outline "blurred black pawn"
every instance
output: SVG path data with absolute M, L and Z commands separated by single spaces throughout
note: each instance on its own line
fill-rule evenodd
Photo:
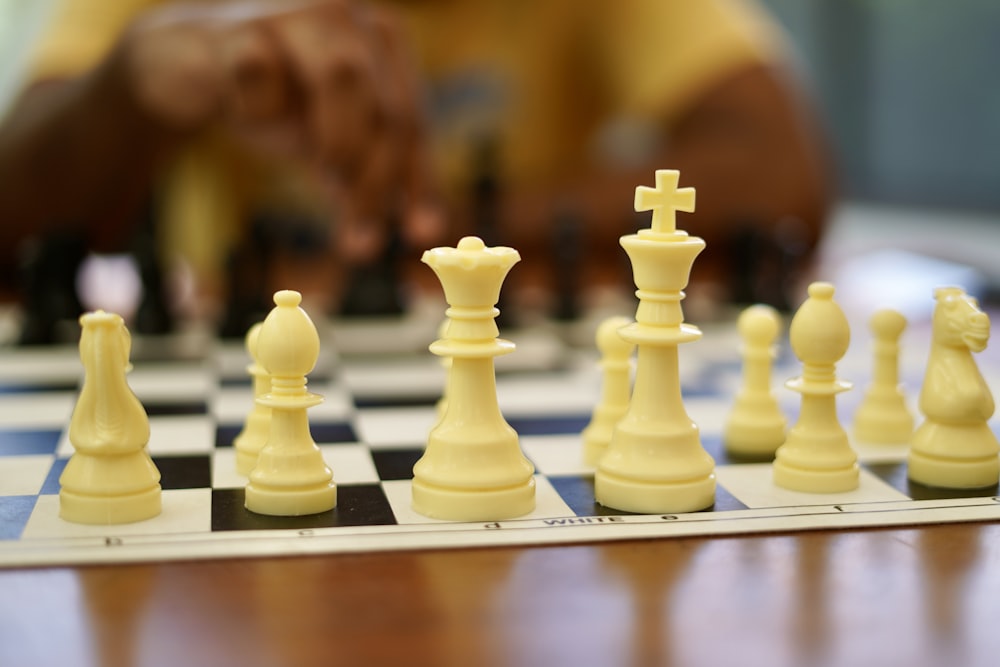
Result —
M 244 238 L 230 253 L 226 261 L 226 272 L 229 288 L 225 309 L 218 333 L 223 339 L 242 339 L 254 324 L 263 320 L 269 310 L 267 275 L 272 264 L 273 252 L 277 239 L 277 234 L 274 230 L 280 227 L 281 221 L 266 215 L 258 215 L 253 218 L 249 226 L 249 232 Z
M 131 253 L 135 261 L 142 287 L 142 295 L 135 314 L 134 322 L 130 327 L 134 332 L 145 335 L 156 335 L 167 334 L 173 330 L 174 323 L 166 292 L 167 288 L 162 265 L 156 249 L 156 221 L 152 206 L 150 206 L 132 241 Z
M 554 318 L 564 321 L 571 321 L 580 316 L 579 296 L 580 292 L 580 275 L 584 249 L 582 223 L 579 215 L 569 210 L 563 210 L 557 214 L 553 224 L 551 239 L 554 263 L 556 295 Z
M 389 235 L 383 250 L 374 262 L 353 266 L 347 274 L 345 289 L 338 314 L 344 317 L 372 317 L 398 315 L 404 312 L 404 302 L 400 281 L 399 264 L 402 258 L 403 246 L 398 224 L 392 220 L 388 226 Z
M 730 293 L 735 304 L 766 304 L 784 312 L 789 312 L 794 302 L 794 293 L 805 256 L 804 227 L 800 220 L 791 218 L 780 221 L 771 228 L 750 223 L 735 225 L 726 248 L 733 270 L 730 274 Z
M 27 243 L 20 267 L 20 286 L 24 311 L 24 317 L 18 343 L 22 345 L 40 345 L 67 342 L 60 332 L 69 329 L 68 325 L 74 325 L 83 311 L 77 292 L 77 275 L 86 255 L 86 245 L 83 235 L 64 231 Z

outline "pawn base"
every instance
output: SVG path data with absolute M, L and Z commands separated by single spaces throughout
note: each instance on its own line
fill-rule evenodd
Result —
M 714 473 L 698 479 L 681 481 L 643 481 L 625 478 L 599 470 L 595 476 L 595 500 L 603 506 L 618 510 L 642 514 L 657 514 L 692 512 L 710 508 L 715 501 L 716 478 Z
M 75 523 L 94 525 L 107 525 L 133 523 L 157 517 L 162 512 L 162 500 L 161 487 L 158 485 L 136 494 L 112 496 L 95 496 L 79 494 L 64 489 L 59 493 L 60 503 L 59 515 L 62 519 Z
M 495 521 L 520 517 L 535 510 L 535 480 L 532 476 L 523 484 L 512 487 L 496 489 L 460 489 L 429 484 L 415 477 L 412 483 L 412 506 L 415 511 L 430 518 L 455 521 Z
M 732 420 L 727 425 L 724 436 L 725 449 L 728 453 L 740 456 L 757 458 L 772 457 L 780 446 L 786 441 L 786 420 L 782 417 L 771 421 L 759 420 Z
M 790 490 L 809 493 L 838 493 L 851 491 L 858 488 L 860 479 L 860 470 L 857 462 L 845 468 L 820 468 L 810 469 L 793 466 L 779 459 L 774 462 L 773 469 L 773 480 L 777 486 Z
M 896 415 L 881 414 L 876 416 L 869 416 L 860 411 L 855 416 L 853 433 L 855 441 L 876 444 L 905 444 L 910 442 L 914 431 L 914 419 L 908 412 L 903 411 Z
M 245 507 L 250 511 L 260 514 L 272 516 L 298 516 L 322 513 L 333 509 L 337 503 L 337 492 L 335 484 L 331 482 L 316 487 L 295 489 L 262 487 L 251 482 L 245 489 Z

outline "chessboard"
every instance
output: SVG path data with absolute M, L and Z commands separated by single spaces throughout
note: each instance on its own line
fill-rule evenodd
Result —
M 244 508 L 244 479 L 236 471 L 233 441 L 253 403 L 247 353 L 241 344 L 195 336 L 134 341 L 129 383 L 149 414 L 151 455 L 161 473 L 163 511 L 157 518 L 131 524 L 88 527 L 59 519 L 59 477 L 73 451 L 66 432 L 83 371 L 75 345 L 0 350 L 0 566 L 135 562 L 413 549 L 553 544 L 982 521 L 1000 520 L 1000 498 L 996 488 L 967 492 L 934 490 L 909 483 L 906 472 L 906 447 L 853 443 L 862 465 L 861 484 L 855 491 L 827 495 L 793 492 L 774 486 L 770 462 L 736 461 L 725 453 L 721 430 L 741 380 L 740 342 L 733 324 L 703 327 L 704 337 L 681 350 L 681 379 L 686 410 L 699 427 L 703 446 L 715 459 L 718 485 L 714 507 L 690 514 L 638 515 L 609 510 L 594 502 L 594 471 L 583 463 L 581 435 L 601 391 L 601 377 L 595 348 L 568 344 L 559 329 L 501 333 L 519 348 L 496 362 L 499 406 L 536 470 L 537 509 L 525 517 L 497 522 L 456 523 L 431 520 L 414 512 L 410 504 L 411 473 L 433 424 L 446 373 L 439 359 L 425 350 L 436 328 L 430 325 L 412 345 L 399 345 L 399 324 L 381 322 L 324 326 L 321 360 L 309 378 L 309 389 L 326 397 L 322 404 L 309 410 L 310 429 L 334 475 L 338 490 L 338 507 L 322 514 L 287 518 L 257 515 Z M 870 341 L 863 328 L 854 331 L 851 347 L 837 374 L 855 384 L 854 390 L 839 396 L 838 408 L 846 429 L 870 375 Z M 903 335 L 900 377 L 914 406 L 921 382 L 928 336 L 917 327 Z M 793 424 L 799 396 L 781 386 L 800 371 L 784 340 L 774 367 L 775 392 Z M 986 380 L 996 387 L 998 363 L 980 362 Z M 380 341 L 393 341 L 395 350 L 380 350 Z

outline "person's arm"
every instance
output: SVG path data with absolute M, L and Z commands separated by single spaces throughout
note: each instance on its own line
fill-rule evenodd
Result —
M 636 185 L 651 185 L 655 169 L 678 169 L 681 173 L 681 185 L 697 188 L 696 211 L 679 219 L 682 228 L 705 239 L 713 251 L 699 260 L 699 276 L 713 272 L 713 258 L 722 259 L 714 248 L 728 242 L 736 224 L 753 225 L 768 235 L 795 219 L 805 259 L 813 251 L 820 237 L 831 204 L 833 186 L 828 155 L 813 113 L 781 73 L 766 65 L 753 65 L 723 80 L 700 97 L 678 120 L 663 130 L 668 139 L 641 164 L 630 167 L 596 168 L 580 175 L 561 193 L 521 191 L 510 198 L 503 219 L 512 243 L 547 243 L 541 236 L 555 215 L 554 207 L 571 204 L 593 248 L 608 247 L 608 257 L 618 251 L 616 238 L 632 230 L 631 204 Z
M 23 93 L 0 128 L 0 250 L 6 256 L 15 250 L 18 243 L 29 236 L 48 232 L 59 226 L 88 225 L 99 222 L 89 230 L 99 243 L 113 243 L 129 222 L 129 216 L 145 195 L 154 164 L 172 142 L 175 133 L 139 106 L 127 80 L 126 64 L 118 52 L 99 67 L 80 79 L 37 82 Z
M 251 2 L 171 6 L 146 14 L 133 23 L 104 62 L 92 72 L 76 80 L 39 83 L 26 92 L 0 129 L 0 241 L 7 256 L 22 238 L 63 225 L 77 225 L 105 244 L 119 238 L 145 195 L 158 164 L 184 137 L 217 123 L 261 150 L 291 155 L 315 167 L 341 205 L 364 223 L 384 213 L 379 206 L 389 198 L 386 188 L 410 193 L 421 188 L 413 152 L 421 150 L 415 91 L 392 40 L 400 38 L 374 9 L 352 0 L 329 0 L 296 6 Z

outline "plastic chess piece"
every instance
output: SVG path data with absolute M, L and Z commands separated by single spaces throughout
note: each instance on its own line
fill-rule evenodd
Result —
M 131 337 L 120 316 L 101 311 L 81 315 L 80 353 L 85 372 L 84 382 L 71 419 L 68 434 L 75 451 L 60 477 L 60 516 L 68 521 L 87 524 L 116 524 L 134 522 L 154 517 L 161 513 L 160 475 L 147 450 L 150 431 L 147 413 L 127 383 Z
M 694 211 L 695 193 L 692 188 L 677 189 L 679 172 L 659 169 L 656 173 L 656 188 L 636 188 L 635 211 L 653 210 L 651 227 L 620 239 L 631 261 L 639 302 L 634 323 L 620 330 L 624 340 L 638 345 L 635 382 L 628 411 L 614 429 L 610 443 L 595 472 L 595 499 L 606 507 L 638 513 L 669 513 L 701 510 L 713 506 L 716 483 L 713 458 L 702 448 L 698 427 L 686 413 L 682 399 L 679 374 L 678 345 L 700 339 L 701 331 L 683 321 L 681 303 L 695 257 L 706 247 L 703 240 L 676 229 L 675 211 Z
M 781 324 L 780 316 L 774 308 L 764 305 L 756 305 L 743 310 L 737 322 L 737 328 L 743 340 L 743 383 L 724 428 L 724 441 L 726 449 L 731 454 L 753 458 L 770 458 L 785 440 L 787 421 L 779 406 L 771 385 L 771 373 L 773 360 L 775 356 L 775 341 L 779 333 Z
M 440 422 L 447 410 L 448 403 L 447 388 L 446 384 L 435 406 L 437 418 L 436 424 Z M 449 321 L 446 317 L 438 327 L 438 338 L 443 339 L 447 337 L 448 325 Z M 442 356 L 440 360 L 441 366 L 445 371 L 446 375 L 452 363 L 450 358 L 446 356 Z
M 503 418 L 497 400 L 494 357 L 514 351 L 513 343 L 498 338 L 499 332 L 495 320 L 499 312 L 495 307 L 503 280 L 510 269 L 521 258 L 515 249 L 504 247 L 487 247 L 479 237 L 465 237 L 453 248 L 435 248 L 424 253 L 422 261 L 430 266 L 441 281 L 448 304 L 447 337 L 433 342 L 430 348 L 435 355 L 452 358 L 447 381 L 447 408 L 439 423 L 430 432 L 425 453 L 415 465 L 412 487 L 412 505 L 415 511 L 432 518 L 466 521 L 500 520 L 528 514 L 535 508 L 534 466 L 523 456 L 517 434 Z
M 794 315 L 790 328 L 790 342 L 794 352 L 803 365 L 802 375 L 785 383 L 787 387 L 801 394 L 801 407 L 798 421 L 789 431 L 786 441 L 777 451 L 773 467 L 774 481 L 778 486 L 797 491 L 819 493 L 833 493 L 851 491 L 859 485 L 859 468 L 856 454 L 851 447 L 846 433 L 839 423 L 836 408 L 836 395 L 851 388 L 851 383 L 836 378 L 836 364 L 846 353 L 850 340 L 849 324 L 841 308 L 833 299 L 835 288 L 831 283 L 817 282 L 808 286 L 809 297 Z
M 879 444 L 909 444 L 914 428 L 914 417 L 907 404 L 905 395 L 899 382 L 899 339 L 907 324 L 906 318 L 900 313 L 891 309 L 881 309 L 872 316 L 869 323 L 874 342 L 873 379 L 854 417 L 853 434 L 857 441 Z
M 247 372 L 253 380 L 254 403 L 247 417 L 243 428 L 233 441 L 236 454 L 236 467 L 238 472 L 246 477 L 255 467 L 261 449 L 266 445 L 270 433 L 271 417 L 271 409 L 263 403 L 257 400 L 270 392 L 271 387 L 269 375 L 258 359 L 257 344 L 262 323 L 257 323 L 250 328 L 246 335 L 245 346 L 251 361 L 247 368 Z
M 928 486 L 957 489 L 985 488 L 996 485 L 1000 476 L 999 443 L 988 422 L 996 408 L 991 392 L 982 376 L 972 355 L 986 349 L 990 333 L 990 321 L 975 299 L 956 286 L 935 289 L 936 304 L 933 315 L 931 347 L 918 407 L 925 418 L 913 435 L 908 464 L 908 475 L 911 480 Z
M 258 399 L 264 407 L 271 408 L 271 425 L 267 442 L 259 454 L 257 464 L 250 473 L 245 496 L 245 505 L 248 510 L 262 514 L 278 516 L 294 516 L 320 513 L 336 507 L 337 493 L 331 472 L 311 435 L 308 422 L 307 409 L 322 402 L 322 397 L 307 391 L 306 376 L 315 366 L 319 353 L 319 337 L 315 325 L 303 309 L 299 307 L 301 296 L 297 291 L 283 290 L 274 294 L 275 307 L 264 320 L 257 338 L 257 358 L 271 377 L 271 391 Z
M 614 316 L 606 319 L 599 325 L 596 334 L 596 344 L 601 355 L 600 364 L 603 376 L 601 397 L 592 414 L 591 420 L 582 432 L 584 447 L 584 462 L 590 466 L 596 466 L 607 449 L 615 426 L 627 412 L 631 390 L 632 363 L 631 358 L 636 345 L 621 337 L 619 330 L 631 323 L 631 319 L 620 316 Z

